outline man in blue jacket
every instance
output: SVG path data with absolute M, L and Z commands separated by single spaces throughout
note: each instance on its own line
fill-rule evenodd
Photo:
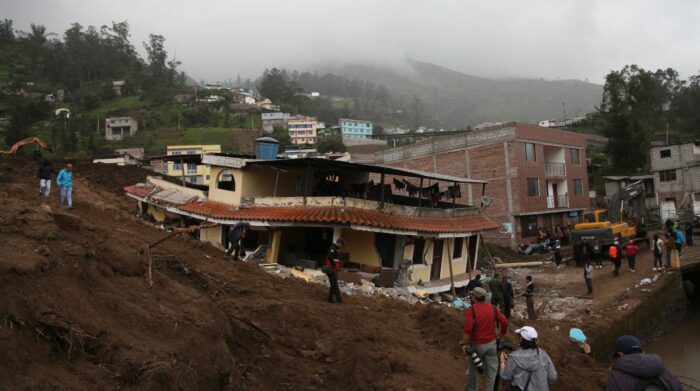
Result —
M 65 203 L 69 209 L 73 209 L 72 204 L 72 193 L 73 181 L 72 164 L 68 163 L 65 168 L 60 171 L 57 177 L 56 182 L 60 189 L 60 206 L 63 207 Z

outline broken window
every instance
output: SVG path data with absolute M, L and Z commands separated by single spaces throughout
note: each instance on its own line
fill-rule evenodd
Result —
M 463 244 L 464 238 L 458 237 L 460 238 L 455 238 L 454 243 L 453 254 L 452 258 L 454 259 L 458 259 L 462 257 L 463 248 Z
M 220 172 L 217 178 L 217 188 L 222 190 L 231 191 L 235 191 L 235 181 L 234 176 L 232 172 L 228 170 L 223 170 L 225 171 Z
M 413 259 L 413 264 L 424 264 L 425 241 L 425 239 L 415 239 L 414 242 L 414 249 L 413 256 L 412 261 Z
M 669 149 L 662 149 L 664 150 L 660 150 L 660 158 L 670 158 L 671 156 L 671 150 Z
M 676 176 L 676 171 L 677 170 L 674 169 L 670 170 L 664 170 L 659 172 L 659 176 L 660 182 L 665 182 L 676 181 L 677 177 Z

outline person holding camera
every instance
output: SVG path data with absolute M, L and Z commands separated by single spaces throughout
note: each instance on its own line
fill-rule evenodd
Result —
M 485 373 L 486 379 L 485 389 L 489 390 L 493 389 L 499 362 L 497 348 L 496 324 L 498 323 L 501 337 L 506 334 L 508 327 L 508 321 L 496 306 L 485 302 L 487 293 L 485 289 L 477 287 L 471 291 L 470 296 L 473 305 L 465 311 L 465 321 L 463 338 L 460 342 L 463 351 L 468 354 L 468 358 L 471 362 L 469 366 L 468 377 L 468 391 L 477 391 L 477 375 Z
M 545 391 L 549 390 L 549 384 L 553 383 L 558 377 L 556 370 L 551 359 L 543 349 L 539 348 L 537 343 L 538 333 L 533 327 L 525 326 L 516 330 L 515 333 L 520 335 L 520 349 L 509 354 L 504 367 L 501 372 L 501 376 L 506 390 L 532 390 Z

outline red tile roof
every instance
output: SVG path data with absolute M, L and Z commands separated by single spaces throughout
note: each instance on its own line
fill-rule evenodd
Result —
M 137 185 L 134 185 L 130 186 L 124 187 L 124 191 L 131 194 L 135 195 L 139 197 L 146 197 L 152 193 L 153 193 L 155 189 L 157 191 L 158 189 L 154 187 L 146 187 Z
M 445 218 L 413 217 L 393 215 L 374 210 L 369 210 L 354 208 L 305 206 L 287 207 L 257 207 L 236 209 L 230 205 L 209 201 L 203 203 L 195 202 L 180 205 L 179 209 L 185 212 L 202 216 L 209 216 L 216 219 L 258 221 L 288 222 L 301 223 L 323 223 L 365 226 L 369 227 L 405 231 L 413 231 L 429 233 L 461 233 L 482 231 L 495 229 L 500 226 L 484 216 L 478 215 Z

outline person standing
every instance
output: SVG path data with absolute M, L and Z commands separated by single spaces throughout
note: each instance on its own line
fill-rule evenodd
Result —
M 671 260 L 672 254 L 675 249 L 675 242 L 673 238 L 669 232 L 668 231 L 665 235 L 666 254 L 665 261 L 665 269 L 667 273 L 670 269 L 671 265 Z
M 600 244 L 596 241 L 593 245 L 592 255 L 594 259 L 595 264 L 595 268 L 600 269 L 602 269 L 602 259 L 601 248 Z
M 626 251 L 628 262 L 628 267 L 630 272 L 636 272 L 636 255 L 638 251 L 638 248 L 633 240 L 629 240 L 627 245 L 626 247 Z
M 60 171 L 57 177 L 56 182 L 60 189 L 60 205 L 62 208 L 65 203 L 68 209 L 73 209 L 72 202 L 73 175 L 72 168 L 73 168 L 72 164 L 68 163 L 65 168 Z
M 482 287 L 481 276 L 480 274 L 477 274 L 474 279 L 471 279 L 467 285 L 466 288 L 467 293 L 472 292 L 470 291 L 477 287 Z
M 41 196 L 48 197 L 50 192 L 51 184 L 51 176 L 53 172 L 53 168 L 51 163 L 48 159 L 43 159 L 40 163 L 38 170 L 37 175 L 39 179 L 40 189 L 39 195 Z
M 500 277 L 500 273 L 494 273 L 493 278 L 489 282 L 489 289 L 491 292 L 491 304 L 499 307 L 504 312 L 504 296 L 505 296 L 503 284 Z
M 539 348 L 537 343 L 538 333 L 533 327 L 525 326 L 516 330 L 515 333 L 520 335 L 520 349 L 509 354 L 501 375 L 506 390 L 513 389 L 526 390 L 549 391 L 549 385 L 557 380 L 558 375 L 551 359 L 544 349 Z
M 561 249 L 561 245 L 560 240 L 556 240 L 554 247 L 554 257 L 556 266 L 559 267 L 562 261 Z
M 526 278 L 527 283 L 525 292 L 523 294 L 526 300 L 527 310 L 529 320 L 536 320 L 537 317 L 535 309 L 534 298 L 535 286 L 531 276 L 527 275 Z
M 514 293 L 512 285 L 508 279 L 508 275 L 504 273 L 502 277 L 504 296 L 503 301 L 504 299 L 504 309 L 503 313 L 509 321 L 511 317 L 511 311 L 514 305 Z
M 592 295 L 593 293 L 592 277 L 593 275 L 593 268 L 588 259 L 585 263 L 584 270 L 584 277 L 588 290 L 588 295 Z
M 640 342 L 635 336 L 625 335 L 617 339 L 614 346 L 614 363 L 606 385 L 606 391 L 627 391 L 651 389 L 660 390 L 679 391 L 683 389 L 679 380 L 665 367 L 661 358 L 657 355 L 644 353 Z
M 242 246 L 242 241 L 247 235 L 250 228 L 250 224 L 246 222 L 238 222 L 228 231 L 227 236 L 229 243 L 229 248 L 226 252 L 227 258 L 233 254 L 233 261 L 239 261 L 243 251 Z
M 653 234 L 653 254 L 654 260 L 653 267 L 653 271 L 662 271 L 662 255 L 664 251 L 665 243 L 657 234 Z
M 335 243 L 330 246 L 327 254 L 324 271 L 327 275 L 329 280 L 329 285 L 328 302 L 333 303 L 334 297 L 338 303 L 344 303 L 341 296 L 337 277 L 337 273 L 340 269 L 341 265 L 340 258 L 340 251 L 338 251 L 344 247 L 345 242 L 342 238 L 338 238 Z
M 484 369 L 479 369 L 473 359 L 469 366 L 467 391 L 477 391 L 477 378 L 478 372 L 485 371 L 485 389 L 491 391 L 494 387 L 498 364 L 496 324 L 498 323 L 501 337 L 506 334 L 508 327 L 508 320 L 496 307 L 485 302 L 487 293 L 483 288 L 477 287 L 471 291 L 470 297 L 473 305 L 465 311 L 465 320 L 463 332 L 463 338 L 460 342 L 463 351 L 469 354 L 469 357 L 477 356 L 483 364 Z
M 675 245 L 677 252 L 678 250 L 678 255 L 679 259 L 681 258 L 681 254 L 682 246 L 685 242 L 685 238 L 683 233 L 680 229 L 676 228 L 674 231 L 675 239 Z
M 614 264 L 614 268 L 613 275 L 616 277 L 620 275 L 619 271 L 621 267 L 621 251 L 619 247 L 619 242 L 615 241 L 612 246 L 609 247 L 608 251 L 608 255 Z

